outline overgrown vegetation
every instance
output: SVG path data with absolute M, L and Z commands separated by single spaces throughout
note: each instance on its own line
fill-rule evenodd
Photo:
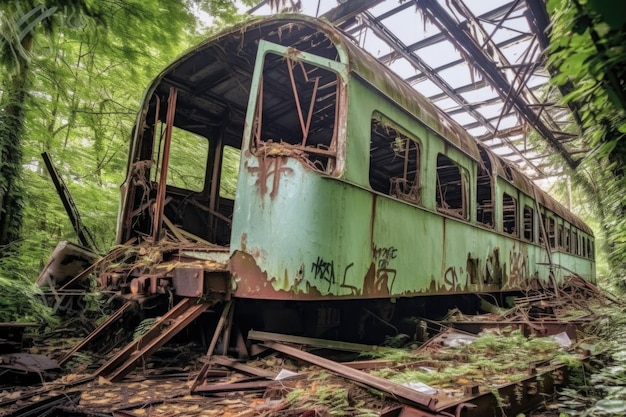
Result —
M 588 329 L 592 335 L 586 342 L 586 346 L 594 352 L 594 356 L 582 366 L 573 368 L 570 372 L 568 388 L 561 390 L 557 398 L 556 405 L 564 416 L 579 417 L 598 416 L 623 416 L 626 412 L 626 354 L 623 347 L 626 343 L 626 318 L 624 306 L 603 307 L 597 311 L 601 319 L 596 322 L 593 329 Z
M 609 264 L 612 270 L 610 285 L 615 284 L 625 289 L 623 277 L 626 276 L 626 159 L 626 40 L 626 4 L 622 2 L 613 2 L 606 0 L 549 0 L 548 7 L 552 20 L 549 60 L 554 72 L 552 82 L 561 87 L 566 93 L 564 100 L 578 112 L 584 131 L 584 141 L 592 150 L 573 174 L 573 185 L 580 190 L 578 196 L 590 202 L 594 210 L 594 217 L 599 220 L 602 231 L 606 237 Z
M 201 12 L 207 13 L 215 25 L 231 24 L 242 19 L 231 0 L 162 0 L 151 2 L 133 0 L 121 2 L 49 1 L 44 4 L 35 0 L 14 0 L 0 6 L 0 279 L 21 285 L 26 301 L 38 298 L 31 286 L 57 243 L 62 240 L 76 241 L 75 234 L 43 164 L 41 152 L 48 152 L 71 192 L 85 224 L 96 238 L 99 251 L 105 253 L 114 242 L 119 193 L 118 188 L 124 179 L 128 149 L 128 143 L 142 91 L 164 66 L 184 50 L 207 36 L 209 30 L 196 16 Z M 27 313 L 9 293 L 13 285 L 6 284 L 3 288 L 3 301 L 11 305 L 6 306 L 7 317 L 26 319 L 46 316 L 35 307 Z
M 454 346 L 429 345 L 405 356 L 403 361 L 392 368 L 384 368 L 373 373 L 399 383 L 423 383 L 437 389 L 457 389 L 470 383 L 478 383 L 482 386 L 498 385 L 523 379 L 527 374 L 531 365 L 544 365 L 554 358 L 561 346 L 552 338 L 525 337 L 519 330 L 505 329 L 484 332 L 469 344 L 464 339 Z M 398 361 L 398 355 L 384 352 L 381 358 L 387 360 L 393 357 L 394 363 Z

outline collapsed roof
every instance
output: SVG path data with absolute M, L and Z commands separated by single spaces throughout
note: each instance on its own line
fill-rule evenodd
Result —
M 393 70 L 410 85 L 428 98 L 479 141 L 534 179 L 546 178 L 561 174 L 559 165 L 575 168 L 588 150 L 581 139 L 576 110 L 559 104 L 562 92 L 550 83 L 545 51 L 548 45 L 547 33 L 549 22 L 544 0 L 420 0 L 406 1 L 350 0 L 337 5 L 335 1 L 320 1 L 305 5 L 302 12 L 326 18 L 350 35 L 354 42 Z M 250 11 L 256 14 L 269 13 L 276 2 L 264 0 Z M 552 155 L 558 155 L 563 164 L 555 164 Z

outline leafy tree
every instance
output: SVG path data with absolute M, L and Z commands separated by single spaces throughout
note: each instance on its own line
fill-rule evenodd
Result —
M 61 0 L 41 2 L 37 0 L 18 0 L 0 4 L 0 234 L 0 278 L 33 281 L 58 240 L 75 240 L 74 233 L 41 161 L 40 152 L 50 151 L 83 216 L 84 221 L 96 237 L 103 252 L 113 243 L 119 195 L 118 187 L 125 175 L 129 139 L 142 92 L 151 79 L 178 54 L 204 37 L 195 14 L 200 10 L 211 12 L 216 24 L 224 24 L 240 18 L 235 16 L 233 2 L 202 0 L 160 0 L 149 2 L 138 0 L 92 2 L 79 0 Z
M 576 173 L 577 183 L 593 198 L 597 216 L 606 235 L 610 263 L 616 276 L 626 276 L 626 196 L 623 191 L 626 186 L 626 86 L 626 3 L 606 0 L 572 0 L 568 1 L 550 0 L 547 5 L 553 21 L 549 54 L 550 63 L 559 70 L 552 80 L 558 86 L 570 82 L 575 88 L 565 96 L 565 101 L 573 103 L 579 108 L 586 143 L 593 149 Z

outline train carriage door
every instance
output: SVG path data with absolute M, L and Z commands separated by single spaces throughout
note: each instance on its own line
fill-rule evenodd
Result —
M 343 92 L 345 65 L 339 62 L 266 41 L 260 40 L 246 119 L 246 130 L 244 134 L 244 140 L 249 142 L 249 147 L 255 156 L 264 158 L 287 157 L 295 157 L 308 168 L 326 174 L 333 174 L 339 170 L 340 162 L 337 157 L 339 146 L 339 123 L 346 117 L 341 114 L 343 108 L 341 104 Z

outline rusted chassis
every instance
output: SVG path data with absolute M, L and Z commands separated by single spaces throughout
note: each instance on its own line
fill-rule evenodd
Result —
M 555 283 L 572 271 L 594 281 L 593 235 L 589 227 L 529 181 L 520 172 L 482 146 L 423 97 L 326 22 L 302 16 L 279 16 L 252 21 L 225 31 L 181 56 L 159 75 L 145 93 L 134 132 L 119 221 L 118 243 L 131 242 L 132 253 L 101 268 L 102 286 L 136 295 L 167 294 L 185 297 L 284 301 L 391 300 L 426 295 L 510 292 L 525 289 L 532 282 Z M 239 164 L 235 174 L 227 170 Z

